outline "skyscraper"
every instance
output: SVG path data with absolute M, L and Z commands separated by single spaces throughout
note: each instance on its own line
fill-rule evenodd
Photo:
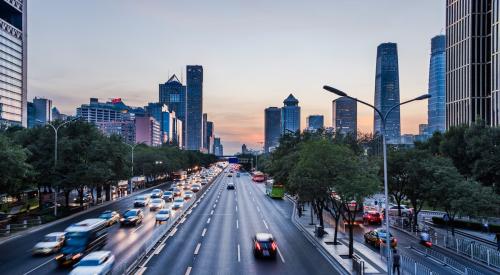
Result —
M 310 130 L 317 130 L 323 128 L 324 128 L 324 116 L 322 115 L 311 115 L 306 118 L 307 125 L 307 129 Z
M 206 140 L 208 147 L 207 145 L 208 153 L 214 154 L 213 148 L 214 140 L 214 123 L 211 121 L 207 121 L 207 142 Z
M 430 58 L 428 91 L 431 96 L 428 101 L 428 124 L 427 133 L 432 135 L 435 131 L 444 132 L 446 128 L 446 104 L 445 100 L 446 88 L 446 38 L 444 35 L 439 35 L 432 38 L 431 43 L 431 56 Z
M 498 53 L 498 36 L 492 44 L 492 22 L 498 21 L 498 13 L 492 16 L 492 1 L 498 9 L 498 1 L 490 0 L 477 1 L 465 0 L 447 0 L 446 5 L 446 128 L 462 124 L 469 124 L 482 120 L 489 124 L 492 116 L 492 105 L 491 101 L 492 85 L 492 75 L 498 76 L 498 63 L 491 70 L 492 50 Z M 493 25 L 498 27 L 498 23 Z
M 222 145 L 220 137 L 215 137 L 214 140 L 214 148 L 213 150 L 215 155 L 218 156 L 223 156 L 223 145 Z
M 207 133 L 208 135 L 207 128 L 208 117 L 207 113 L 203 113 L 202 118 L 202 144 L 203 152 L 208 153 L 208 144 L 207 140 L 208 138 Z
M 27 126 L 28 115 L 27 108 L 27 14 L 26 12 L 27 8 L 26 1 L 18 0 L 0 0 L 0 47 L 1 51 L 0 58 L 0 67 L 1 71 L 0 78 L 0 124 Z
M 159 103 L 168 105 L 169 111 L 174 111 L 177 118 L 181 121 L 183 125 L 182 136 L 182 140 L 185 141 L 186 133 L 185 124 L 186 126 L 186 86 L 184 86 L 174 74 L 169 79 L 165 84 L 159 84 Z
M 397 43 L 381 43 L 377 49 L 376 75 L 375 86 L 375 107 L 380 110 L 383 114 L 387 113 L 391 107 L 400 103 L 399 77 Z M 398 105 L 390 114 L 387 118 L 386 123 L 385 135 L 389 144 L 398 144 L 400 141 L 400 108 Z M 382 120 L 378 114 L 374 110 L 374 133 L 382 134 Z
M 500 0 L 494 0 L 493 3 L 492 22 L 493 22 L 491 30 L 492 30 L 492 41 L 491 45 L 492 53 L 492 70 L 491 68 L 492 76 L 492 105 L 492 126 L 500 127 Z
M 269 153 L 271 148 L 278 147 L 279 141 L 281 134 L 281 112 L 280 108 L 276 107 L 270 107 L 265 109 L 265 132 L 264 149 L 265 153 Z
M 300 107 L 298 106 L 299 102 L 291 93 L 287 98 L 283 101 L 284 105 L 281 109 L 281 134 L 287 134 L 294 133 L 301 130 L 300 123 Z
M 52 100 L 43 98 L 39 98 L 35 97 L 33 100 L 34 116 L 34 125 L 44 125 L 49 122 L 52 121 Z
M 345 134 L 350 133 L 355 136 L 357 135 L 357 103 L 356 101 L 346 97 L 341 97 L 332 101 L 332 125 L 336 133 Z
M 186 69 L 187 82 L 186 97 L 186 139 L 186 148 L 189 150 L 198 150 L 202 149 L 202 125 L 203 103 L 203 67 L 199 65 L 188 65 Z

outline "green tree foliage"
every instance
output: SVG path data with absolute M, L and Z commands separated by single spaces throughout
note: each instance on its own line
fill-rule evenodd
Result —
M 26 161 L 29 155 L 29 151 L 18 145 L 13 144 L 6 136 L 0 134 L 0 169 L 1 173 L 0 180 L 0 193 L 14 195 L 16 195 L 20 192 L 32 187 L 30 180 L 32 172 L 32 168 Z

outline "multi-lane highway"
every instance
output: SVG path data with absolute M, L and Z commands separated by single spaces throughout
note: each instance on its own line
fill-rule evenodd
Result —
M 293 209 L 292 203 L 286 200 L 273 200 L 266 196 L 261 188 L 251 181 L 249 176 L 242 174 L 242 177 L 223 178 L 214 183 L 211 188 L 184 222 L 177 227 L 169 237 L 142 266 L 139 273 L 150 274 L 338 274 L 331 264 L 327 261 L 293 224 L 291 220 Z M 256 232 L 265 232 L 272 233 L 278 243 L 278 255 L 275 260 L 256 259 L 253 254 L 253 245 L 251 239 Z M 226 184 L 231 181 L 235 183 L 236 190 L 226 190 Z

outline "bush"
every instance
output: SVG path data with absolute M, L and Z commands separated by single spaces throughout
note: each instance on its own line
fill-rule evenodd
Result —
M 480 222 L 465 220 L 454 220 L 453 223 L 453 227 L 460 229 L 479 231 L 483 230 L 483 226 Z M 496 224 L 489 224 L 489 231 L 492 233 L 500 233 L 500 225 Z M 440 225 L 445 226 L 446 224 L 442 217 L 432 217 L 432 222 L 437 225 Z

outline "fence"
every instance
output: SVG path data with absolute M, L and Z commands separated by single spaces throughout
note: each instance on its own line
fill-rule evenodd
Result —
M 41 224 L 42 222 L 40 216 L 35 219 L 23 220 L 23 222 L 19 224 L 7 224 L 4 228 L 0 228 L 0 235 L 5 236 L 9 235 L 14 232 L 17 231 L 28 229 L 30 227 L 36 226 Z
M 453 250 L 457 253 L 466 255 L 472 259 L 480 261 L 485 263 L 489 266 L 496 268 L 500 268 L 500 252 L 493 249 L 485 245 L 475 242 L 476 241 L 450 236 L 444 236 L 444 244 L 446 248 Z
M 353 274 L 360 275 L 364 275 L 364 271 L 365 267 L 364 266 L 364 262 L 358 255 L 354 254 L 352 259 L 353 261 Z
M 400 255 L 401 267 L 401 273 L 405 275 L 439 275 L 439 273 L 433 271 L 429 268 L 421 263 L 414 260 L 410 257 L 406 255 L 402 254 Z
M 426 257 L 430 257 L 444 265 L 449 266 L 449 267 L 454 269 L 457 273 L 461 274 L 474 275 L 480 275 L 484 273 L 482 273 L 474 269 L 467 267 L 460 262 L 452 258 L 448 257 L 443 254 L 432 249 L 426 249 L 422 251 L 423 250 L 417 249 L 415 247 L 415 250 L 419 251 L 425 255 Z

